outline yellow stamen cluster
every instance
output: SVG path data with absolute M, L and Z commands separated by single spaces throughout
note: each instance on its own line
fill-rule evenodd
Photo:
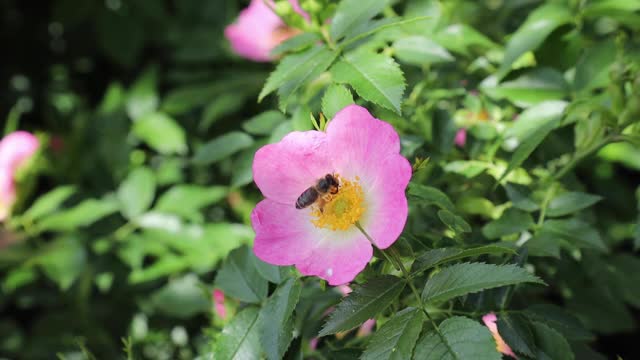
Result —
M 364 194 L 359 182 L 359 178 L 356 177 L 355 181 L 339 179 L 340 186 L 337 194 L 324 196 L 326 197 L 320 200 L 318 205 L 312 207 L 312 222 L 316 227 L 329 229 L 334 231 L 339 230 L 347 230 L 360 219 L 365 210 L 364 201 Z

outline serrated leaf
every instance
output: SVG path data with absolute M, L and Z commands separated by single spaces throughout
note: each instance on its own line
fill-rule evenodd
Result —
M 570 340 L 585 341 L 589 341 L 594 339 L 594 335 L 585 328 L 578 318 L 563 308 L 555 305 L 547 304 L 537 304 L 529 307 L 525 310 L 524 315 L 535 321 L 543 322 L 561 333 Z
M 399 312 L 373 334 L 366 349 L 360 358 L 362 360 L 402 360 L 411 358 L 415 344 L 422 329 L 422 324 L 424 320 L 424 315 L 421 310 L 413 308 L 408 308 Z
M 468 257 L 483 255 L 516 254 L 516 253 L 513 249 L 495 245 L 487 245 L 467 249 L 449 248 L 434 249 L 426 252 L 417 258 L 412 266 L 411 271 L 412 273 L 421 272 L 444 263 L 462 259 Z
M 157 203 L 154 207 L 154 211 L 174 214 L 179 215 L 185 218 L 190 218 L 202 208 L 209 205 L 217 202 L 223 199 L 228 194 L 229 188 L 222 186 L 211 186 L 207 187 L 203 186 L 188 184 L 179 184 L 172 187 L 160 196 Z
M 327 89 L 322 99 L 322 110 L 326 118 L 330 120 L 342 109 L 349 105 L 354 104 L 353 97 L 349 89 L 342 85 L 336 84 L 331 84 Z
M 319 34 L 306 32 L 290 38 L 280 44 L 271 50 L 270 54 L 274 57 L 278 57 L 282 55 L 287 52 L 293 52 L 301 50 L 314 44 L 320 40 Z
M 284 279 L 288 271 L 288 267 L 272 265 L 265 262 L 254 256 L 253 258 L 255 267 L 260 275 L 265 279 L 271 282 L 276 284 L 280 284 Z
M 554 217 L 567 215 L 591 206 L 601 200 L 601 196 L 594 195 L 578 192 L 567 192 L 557 196 L 551 200 L 547 208 L 547 216 Z
M 385 309 L 400 293 L 404 288 L 406 284 L 404 281 L 397 277 L 389 275 L 377 277 L 358 287 L 346 297 L 341 302 L 332 313 L 330 317 L 320 332 L 318 336 L 324 336 L 355 328 Z
M 316 46 L 301 53 L 290 55 L 282 59 L 274 72 L 272 72 L 260 93 L 258 100 L 259 102 L 272 92 L 278 89 L 278 94 L 280 98 L 281 110 L 286 107 L 289 97 L 296 92 L 306 83 L 314 79 L 327 69 L 331 65 L 338 55 L 338 53 L 323 46 Z
M 152 171 L 145 167 L 139 167 L 132 171 L 124 181 L 120 185 L 117 191 L 117 196 L 120 203 L 120 208 L 123 215 L 129 219 L 135 218 L 148 210 L 155 196 L 156 184 L 154 175 Z
M 560 333 L 544 324 L 539 322 L 532 322 L 537 348 L 536 359 L 549 360 L 561 359 L 572 360 L 574 359 L 574 355 L 568 342 Z
M 395 56 L 401 61 L 410 64 L 420 66 L 431 64 L 454 61 L 455 59 L 446 49 L 435 42 L 434 41 L 423 36 L 414 35 L 398 39 L 393 43 L 393 47 L 395 50 Z
M 135 122 L 132 128 L 134 134 L 152 148 L 162 154 L 183 154 L 187 152 L 186 136 L 185 132 L 181 126 L 173 119 L 164 113 L 156 112 L 152 112 L 144 115 Z
M 510 160 L 507 168 L 498 180 L 498 183 L 502 181 L 509 173 L 520 166 L 542 142 L 555 128 L 559 122 L 557 118 L 546 123 L 535 131 L 532 135 L 524 140 L 516 149 Z
M 546 220 L 540 230 L 540 232 L 554 235 L 567 241 L 571 244 L 578 247 L 595 249 L 605 253 L 609 249 L 602 239 L 598 230 L 588 223 L 576 218 L 570 218 L 572 219 L 554 220 Z
M 283 123 L 286 119 L 284 115 L 278 111 L 274 110 L 269 110 L 271 111 L 266 111 L 255 116 L 243 123 L 242 128 L 248 133 L 255 135 L 269 135 L 279 124 Z
M 534 221 L 530 214 L 521 210 L 513 208 L 506 210 L 501 217 L 485 225 L 482 229 L 483 235 L 489 239 L 496 239 L 501 237 L 507 235 L 524 231 L 528 229 L 534 225 Z
M 260 338 L 263 349 L 267 355 L 267 358 L 276 360 L 282 358 L 293 338 L 293 329 L 291 316 L 300 296 L 301 290 L 300 284 L 294 279 L 289 279 L 279 286 L 265 304 L 260 313 L 260 321 L 261 325 Z
M 464 317 L 457 316 L 444 320 L 439 326 L 442 337 L 433 330 L 422 335 L 416 346 L 413 359 L 418 360 L 461 360 L 465 359 L 484 360 L 501 360 L 501 355 L 496 349 L 496 345 L 491 334 L 487 328 L 472 320 Z
M 447 210 L 439 210 L 437 214 L 441 221 L 451 229 L 458 233 L 471 232 L 471 226 L 461 217 Z
M 60 186 L 39 197 L 31 207 L 23 213 L 23 217 L 33 221 L 40 219 L 42 217 L 51 213 L 57 209 L 72 195 L 77 191 L 74 186 Z
M 533 358 L 536 351 L 534 336 L 530 325 L 526 318 L 518 314 L 499 314 L 497 324 L 498 332 L 509 346 L 516 352 Z
M 470 293 L 478 292 L 487 289 L 527 282 L 531 283 L 544 284 L 544 282 L 524 269 L 515 265 L 496 265 L 481 263 L 463 263 L 447 267 L 437 273 L 427 281 L 422 294 L 423 301 L 428 302 L 441 302 Z
M 254 264 L 252 250 L 247 247 L 242 247 L 235 250 L 230 253 L 219 271 L 215 280 L 215 286 L 221 289 L 230 296 L 245 302 L 253 303 L 257 303 L 266 298 L 268 289 L 268 282 L 261 277 Z
M 233 131 L 218 137 L 206 143 L 198 148 L 192 160 L 196 165 L 207 165 L 217 162 L 230 156 L 243 149 L 250 147 L 253 143 L 252 137 L 243 132 Z
M 337 41 L 346 34 L 353 31 L 357 27 L 366 22 L 372 18 L 387 6 L 387 0 L 342 0 L 338 6 L 334 15 L 331 21 L 330 35 L 333 40 Z
M 59 231 L 76 230 L 81 227 L 88 226 L 106 216 L 110 215 L 118 210 L 118 203 L 113 197 L 106 197 L 100 200 L 94 199 L 89 199 L 85 200 L 71 208 L 58 211 L 43 218 L 37 225 L 38 231 Z
M 562 25 L 572 21 L 573 16 L 568 8 L 559 4 L 553 3 L 549 3 L 539 7 L 530 14 L 525 22 L 512 36 L 506 46 L 504 57 L 503 61 L 497 73 L 500 79 L 509 72 L 514 62 L 520 58 L 524 53 L 537 49 L 543 42 L 549 34 Z
M 237 314 L 224 328 L 219 338 L 216 343 L 215 355 L 217 360 L 255 360 L 260 359 L 260 353 L 259 324 L 258 320 L 259 316 L 259 312 L 257 308 L 253 307 L 249 307 Z
M 439 208 L 453 212 L 455 211 L 455 207 L 447 195 L 443 192 L 436 188 L 419 184 L 414 183 L 410 183 L 408 189 L 408 195 L 418 199 L 423 200 L 427 204 L 433 204 L 439 207 Z
M 401 113 L 401 102 L 406 84 L 403 74 L 398 64 L 391 58 L 382 54 L 378 54 L 365 51 L 355 51 L 347 54 L 337 63 L 331 68 L 331 72 L 336 82 L 349 84 L 362 98 L 394 111 L 399 114 Z

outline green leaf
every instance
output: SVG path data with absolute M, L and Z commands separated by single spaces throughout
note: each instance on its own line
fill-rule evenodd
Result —
M 415 344 L 422 329 L 422 325 L 425 317 L 421 310 L 413 308 L 407 308 L 397 313 L 379 329 L 372 336 L 366 349 L 360 358 L 362 360 L 402 360 L 411 358 Z
M 461 360 L 465 359 L 484 360 L 499 360 L 502 358 L 500 353 L 496 349 L 496 345 L 489 330 L 475 321 L 464 317 L 456 316 L 445 320 L 440 324 L 439 329 L 442 337 L 434 331 L 424 333 L 417 343 L 414 354 L 413 359 L 418 360 Z
M 513 249 L 495 245 L 485 245 L 487 246 L 482 246 L 465 249 L 451 248 L 444 248 L 429 250 L 417 258 L 413 264 L 411 270 L 412 273 L 421 272 L 440 265 L 444 263 L 462 259 L 464 258 L 485 255 L 515 254 L 516 253 Z
M 512 203 L 513 207 L 519 209 L 526 211 L 531 212 L 539 210 L 538 204 L 531 198 L 529 189 L 523 185 L 508 183 L 504 185 L 506 192 L 509 199 Z
M 550 360 L 559 359 L 574 360 L 574 355 L 568 342 L 560 333 L 544 324 L 539 322 L 532 322 L 537 348 L 536 359 Z
M 612 41 L 605 41 L 586 49 L 576 64 L 573 88 L 578 92 L 606 86 L 609 80 L 609 71 L 611 64 L 615 61 L 616 55 L 616 44 Z
M 441 302 L 470 293 L 478 292 L 487 289 L 527 282 L 531 283 L 544 284 L 544 282 L 524 269 L 515 265 L 503 265 L 499 266 L 490 264 L 478 263 L 463 263 L 447 267 L 437 273 L 427 281 L 422 294 L 423 301 L 428 302 Z
M 482 228 L 483 235 L 489 239 L 496 239 L 503 236 L 524 231 L 530 228 L 534 225 L 533 219 L 529 213 L 511 207 L 510 209 L 506 210 L 500 218 L 489 223 Z
M 285 116 L 281 112 L 273 110 L 269 110 L 259 114 L 255 116 L 243 123 L 242 128 L 248 133 L 255 135 L 268 135 L 280 124 L 286 120 Z
M 565 240 L 575 246 L 594 249 L 603 252 L 607 252 L 608 248 L 602 239 L 599 232 L 591 225 L 577 218 L 572 218 L 565 220 L 549 220 L 545 221 L 540 231 L 549 233 Z
M 276 284 L 280 284 L 284 279 L 289 271 L 288 267 L 278 266 L 269 264 L 265 262 L 254 256 L 253 258 L 255 267 L 261 276 L 265 279 Z
M 567 192 L 559 195 L 551 200 L 548 206 L 546 214 L 551 217 L 562 216 L 570 214 L 591 206 L 603 198 L 599 196 L 578 192 Z
M 51 243 L 41 252 L 34 258 L 30 260 L 33 264 L 39 265 L 47 276 L 57 284 L 62 291 L 69 289 L 74 282 L 85 269 L 87 262 L 87 254 L 80 240 L 72 235 L 58 238 Z
M 206 143 L 197 149 L 193 158 L 193 162 L 198 165 L 208 165 L 219 161 L 226 158 L 243 149 L 250 147 L 253 143 L 253 139 L 245 133 L 237 131 L 233 131 L 216 138 Z
M 154 174 L 151 170 L 145 167 L 140 167 L 133 170 L 128 176 L 120 185 L 117 191 L 117 195 L 123 215 L 129 219 L 135 218 L 148 210 L 155 197 L 156 186 Z
M 402 71 L 398 65 L 393 59 L 382 54 L 378 54 L 366 51 L 355 51 L 347 54 L 337 63 L 331 68 L 331 72 L 336 82 L 349 84 L 362 98 L 394 111 L 399 114 L 401 113 L 401 102 L 406 84 Z
M 29 219 L 30 221 L 34 221 L 57 210 L 68 198 L 76 192 L 75 186 L 60 186 L 39 197 L 31 207 L 23 213 L 22 217 Z
M 471 232 L 472 230 L 470 225 L 461 217 L 447 210 L 439 210 L 437 214 L 441 221 L 451 229 L 458 233 Z
M 342 0 L 338 6 L 334 15 L 331 21 L 330 35 L 333 40 L 337 41 L 345 35 L 369 20 L 384 9 L 387 5 L 387 0 Z
M 530 137 L 525 139 L 517 148 L 512 157 L 505 172 L 498 178 L 498 183 L 502 181 L 509 173 L 520 166 L 542 142 L 556 127 L 558 123 L 558 120 L 554 120 L 546 123 L 535 131 Z
M 154 208 L 154 211 L 169 213 L 179 215 L 185 218 L 192 218 L 194 214 L 198 215 L 198 211 L 203 208 L 221 200 L 228 194 L 228 188 L 223 186 L 211 186 L 207 187 L 203 186 L 186 184 L 180 184 L 172 187 L 161 196 Z
M 548 304 L 539 304 L 528 307 L 523 314 L 533 320 L 544 323 L 561 333 L 570 340 L 583 341 L 589 341 L 594 339 L 594 335 L 585 329 L 583 325 L 578 318 L 560 306 Z
M 411 182 L 408 188 L 408 195 L 415 198 L 423 201 L 427 204 L 433 204 L 437 206 L 441 209 L 446 210 L 453 212 L 456 210 L 454 205 L 445 193 L 436 188 L 415 183 Z
M 569 93 L 569 86 L 565 80 L 562 73 L 550 68 L 536 68 L 513 80 L 505 82 L 495 87 L 482 87 L 483 91 L 495 99 L 507 99 L 518 106 L 524 107 L 528 107 L 539 104 L 546 101 L 563 99 Z
M 297 92 L 303 85 L 316 78 L 332 64 L 338 55 L 338 53 L 329 49 L 322 45 L 311 48 L 301 53 L 290 55 L 282 59 L 275 71 L 271 73 L 259 95 L 258 101 L 262 101 L 262 99 L 277 89 L 280 100 L 280 109 L 284 112 L 290 96 Z
M 240 92 L 229 92 L 216 97 L 204 108 L 200 122 L 197 127 L 201 131 L 206 131 L 219 120 L 224 118 L 226 116 L 239 111 L 243 107 L 246 97 Z
M 517 121 L 513 122 L 511 127 L 506 130 L 504 135 L 505 139 L 513 141 L 514 137 L 517 140 L 516 145 L 523 142 L 539 129 L 549 122 L 559 120 L 568 104 L 566 101 L 546 101 L 527 109 L 520 114 Z
M 423 36 L 408 36 L 397 40 L 393 43 L 394 53 L 397 58 L 401 61 L 410 64 L 420 66 L 431 64 L 454 61 L 455 59 L 446 49 L 435 42 L 434 41 Z
M 260 341 L 259 310 L 254 307 L 248 307 L 239 313 L 225 326 L 216 343 L 215 355 L 217 360 L 256 360 L 260 359 L 261 348 Z
M 195 274 L 189 274 L 182 277 L 171 280 L 168 284 L 151 294 L 151 302 L 156 309 L 165 314 L 176 318 L 187 319 L 199 313 L 203 313 L 210 310 L 211 304 L 203 285 Z
M 290 38 L 280 44 L 271 50 L 271 56 L 278 57 L 288 52 L 296 52 L 313 45 L 317 43 L 320 39 L 319 35 L 315 33 L 305 32 Z
M 100 200 L 92 199 L 88 199 L 69 209 L 61 210 L 43 218 L 37 225 L 38 231 L 64 231 L 75 230 L 81 227 L 88 226 L 101 219 L 117 211 L 119 207 L 118 203 L 114 198 L 106 197 Z
M 267 297 L 268 282 L 260 276 L 253 259 L 254 256 L 251 249 L 247 246 L 236 249 L 230 253 L 219 271 L 215 280 L 215 286 L 221 289 L 230 296 L 245 302 L 254 303 L 258 303 Z
M 533 333 L 529 323 L 523 315 L 503 313 L 505 314 L 499 314 L 497 323 L 498 331 L 508 345 L 516 352 L 533 358 L 536 351 Z
M 164 113 L 156 112 L 152 112 L 144 115 L 135 122 L 132 129 L 134 134 L 152 148 L 162 154 L 184 154 L 187 150 L 186 137 L 185 132 L 176 121 Z
M 444 171 L 449 172 L 456 173 L 464 176 L 468 178 L 473 178 L 481 174 L 486 170 L 491 168 L 492 164 L 488 162 L 473 160 L 468 161 L 460 160 L 448 162 L 444 167 Z
M 468 56 L 472 56 L 471 50 L 477 47 L 481 50 L 486 49 L 491 49 L 498 46 L 490 40 L 490 39 L 480 32 L 468 25 L 464 24 L 453 24 L 436 33 L 433 38 L 437 43 L 452 51 Z
M 355 328 L 385 309 L 394 301 L 404 288 L 406 283 L 397 277 L 389 275 L 385 275 L 373 279 L 358 287 L 345 298 L 342 301 L 331 314 L 318 336 L 324 336 Z
M 267 359 L 273 360 L 282 358 L 293 338 L 293 330 L 292 313 L 299 299 L 301 291 L 301 287 L 299 283 L 296 279 L 289 279 L 279 286 L 265 304 L 260 313 L 260 321 L 261 325 L 260 338 L 262 347 L 267 355 Z
M 159 104 L 159 100 L 156 88 L 157 88 L 158 69 L 155 67 L 151 67 L 144 72 L 136 81 L 132 86 L 127 95 L 126 104 L 126 110 L 130 119 L 137 121 L 143 116 L 156 110 Z
M 349 105 L 354 104 L 353 97 L 349 89 L 342 85 L 336 84 L 331 84 L 327 89 L 322 99 L 322 110 L 326 118 L 330 120 L 342 109 Z
M 574 17 L 570 10 L 565 6 L 555 3 L 549 3 L 539 7 L 530 14 L 525 22 L 512 36 L 506 46 L 503 62 L 500 67 L 497 74 L 499 78 L 503 77 L 511 70 L 513 63 L 517 61 L 524 53 L 537 49 L 544 41 L 549 34 L 562 25 L 571 22 Z

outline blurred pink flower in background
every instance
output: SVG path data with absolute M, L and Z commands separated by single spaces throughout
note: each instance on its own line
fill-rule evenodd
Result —
M 225 35 L 230 42 L 233 49 L 238 55 L 257 62 L 267 62 L 274 59 L 270 54 L 271 50 L 284 41 L 300 32 L 288 26 L 273 11 L 263 0 L 252 0 L 249 6 L 240 12 L 237 21 L 225 28 Z M 290 0 L 291 5 L 295 11 L 307 17 L 300 7 L 297 0 Z M 272 6 L 273 2 L 269 1 Z
M 0 222 L 8 216 L 17 196 L 15 180 L 16 171 L 36 152 L 39 146 L 39 140 L 33 135 L 24 131 L 16 131 L 3 138 L 0 142 Z
M 464 147 L 466 143 L 467 132 L 465 128 L 462 128 L 458 130 L 455 136 L 454 143 L 459 147 Z
M 371 334 L 376 323 L 376 319 L 370 319 L 364 322 L 359 328 L 357 332 L 356 337 L 362 337 L 367 336 Z
M 394 244 L 404 227 L 408 212 L 405 190 L 412 174 L 411 164 L 400 154 L 400 142 L 398 134 L 391 125 L 375 118 L 363 107 L 351 105 L 341 110 L 328 124 L 326 132 L 312 131 L 290 133 L 277 143 L 264 146 L 256 152 L 253 165 L 254 180 L 266 199 L 258 203 L 251 216 L 252 224 L 256 234 L 254 249 L 256 256 L 266 262 L 277 265 L 295 265 L 302 274 L 317 276 L 328 281 L 331 286 L 349 283 L 370 261 L 373 251 L 372 245 L 355 224 L 360 224 L 372 239 L 376 247 L 384 249 Z M 298 197 L 328 174 L 332 174 L 339 182 L 339 191 L 327 199 L 301 209 L 296 208 Z
M 214 310 L 217 316 L 218 315 L 221 319 L 225 319 L 227 316 L 227 312 L 225 306 L 225 296 L 223 291 L 216 288 L 213 292 Z
M 488 328 L 497 344 L 496 348 L 498 352 L 502 353 L 502 354 L 510 356 L 516 359 L 518 358 L 509 346 L 503 339 L 499 333 L 496 322 L 497 322 L 497 318 L 494 313 L 490 313 L 483 316 L 482 319 L 484 323 Z

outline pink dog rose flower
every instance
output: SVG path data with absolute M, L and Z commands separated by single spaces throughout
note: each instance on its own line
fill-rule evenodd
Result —
M 454 143 L 459 147 L 464 147 L 466 143 L 467 132 L 465 128 L 462 128 L 458 130 L 455 136 Z
M 505 355 L 507 355 L 517 359 L 517 357 L 510 347 L 506 343 L 498 332 L 497 323 L 497 318 L 494 313 L 490 313 L 483 316 L 482 319 L 484 323 L 490 331 L 497 345 L 496 347 L 497 351 Z
M 217 316 L 218 316 L 222 319 L 226 319 L 227 313 L 225 306 L 225 296 L 223 291 L 216 288 L 213 292 L 214 310 Z
M 411 164 L 400 154 L 400 143 L 398 135 L 391 125 L 375 118 L 363 107 L 350 105 L 339 112 L 327 126 L 326 132 L 312 131 L 290 133 L 277 143 L 266 145 L 257 151 L 253 165 L 254 180 L 266 199 L 257 204 L 251 215 L 252 224 L 256 234 L 254 249 L 256 256 L 266 262 L 277 265 L 295 265 L 302 274 L 317 276 L 328 281 L 330 285 L 339 285 L 352 281 L 364 268 L 372 257 L 372 245 L 356 224 L 364 229 L 378 248 L 384 249 L 392 245 L 403 230 L 407 217 L 408 209 L 405 190 L 412 174 Z M 326 179 L 329 174 L 340 186 L 329 188 L 310 205 L 300 209 L 298 200 L 303 192 L 308 196 L 311 187 L 318 186 L 320 179 Z
M 295 35 L 298 31 L 287 26 L 269 7 L 263 0 L 252 0 L 250 4 L 246 9 L 242 10 L 236 22 L 228 26 L 225 30 L 225 35 L 230 42 L 233 49 L 238 55 L 257 62 L 267 62 L 273 60 L 270 51 L 282 42 Z M 289 0 L 295 11 L 305 15 L 300 8 L 297 0 Z M 269 0 L 270 4 L 274 3 Z
M 8 135 L 0 141 L 0 221 L 4 220 L 10 212 L 10 210 L 16 199 L 15 173 L 24 162 L 28 160 L 37 150 L 39 146 L 39 140 L 33 135 L 24 131 L 17 131 Z

